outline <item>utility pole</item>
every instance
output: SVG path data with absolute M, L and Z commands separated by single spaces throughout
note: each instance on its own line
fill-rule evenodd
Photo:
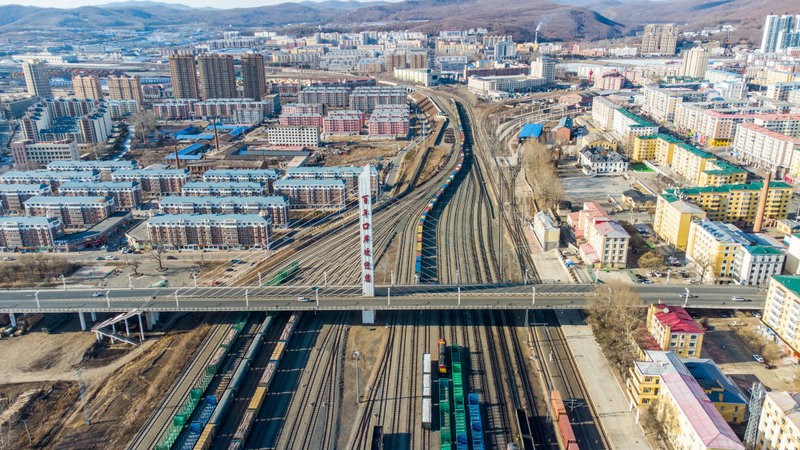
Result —
M 356 351 L 354 351 L 352 355 L 355 360 L 356 370 L 356 375 L 355 379 L 356 387 L 356 404 L 357 406 L 360 402 L 359 383 L 359 362 L 360 352 Z
M 82 403 L 82 407 L 86 424 L 91 426 L 91 420 L 89 412 L 86 394 L 86 387 L 82 375 L 83 368 L 81 364 L 76 372 L 76 375 L 78 379 L 79 390 Z

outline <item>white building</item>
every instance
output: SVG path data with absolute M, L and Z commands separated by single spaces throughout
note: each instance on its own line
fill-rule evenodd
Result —
M 513 93 L 520 92 L 530 92 L 541 88 L 547 84 L 544 78 L 533 77 L 524 75 L 512 75 L 508 76 L 493 76 L 479 77 L 471 76 L 468 80 L 468 87 L 470 91 L 478 95 L 491 95 L 495 92 Z
M 800 394 L 787 392 L 773 391 L 766 393 L 759 420 L 755 445 L 755 450 L 779 450 L 800 448 Z
M 78 150 L 78 146 L 75 140 L 53 141 L 48 141 L 36 142 L 29 140 L 24 141 L 16 141 L 11 143 L 11 147 L 16 167 L 27 167 L 32 164 L 44 166 L 54 161 L 65 160 L 79 160 L 80 156 Z
M 297 146 L 318 147 L 320 142 L 320 129 L 316 127 L 288 126 L 286 127 L 271 127 L 267 128 L 268 139 L 271 144 L 276 145 Z
M 782 250 L 774 247 L 758 245 L 743 245 L 736 250 L 732 273 L 732 277 L 741 285 L 766 285 L 771 276 L 780 274 L 783 268 L 786 255 Z
M 544 211 L 539 211 L 534 216 L 532 227 L 534 234 L 545 252 L 559 247 L 560 229 L 550 214 Z
M 544 56 L 539 56 L 536 60 L 531 62 L 531 69 L 530 76 L 538 78 L 543 78 L 547 84 L 551 84 L 555 82 L 555 74 L 556 62 L 554 59 Z
M 584 173 L 591 176 L 602 175 L 621 175 L 628 170 L 628 164 L 622 155 L 615 151 L 602 148 L 587 148 L 580 152 L 581 163 Z
M 785 168 L 792 178 L 800 178 L 800 137 L 793 137 L 778 133 L 751 123 L 742 123 L 737 126 L 733 144 L 734 151 L 738 153 L 738 157 L 745 161 L 758 167 L 774 171 L 778 168 Z
M 630 238 L 630 236 L 618 222 L 610 219 L 597 219 L 588 227 L 586 237 L 601 265 L 615 267 L 625 267 L 627 262 L 627 254 Z M 591 258 L 589 257 L 584 259 L 587 263 L 591 262 Z
M 695 47 L 683 53 L 682 58 L 682 64 L 679 72 L 679 76 L 700 79 L 704 79 L 708 65 L 710 54 L 710 52 L 704 48 L 700 47 Z

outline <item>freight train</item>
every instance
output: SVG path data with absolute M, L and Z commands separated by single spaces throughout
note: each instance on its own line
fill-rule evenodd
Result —
M 560 393 L 557 389 L 551 392 L 551 409 L 554 422 L 557 423 L 557 430 L 564 449 L 569 450 L 580 450 L 569 418 Z
M 438 341 L 439 358 L 438 361 L 438 370 L 440 374 L 447 375 L 447 351 L 446 340 L 441 337 Z

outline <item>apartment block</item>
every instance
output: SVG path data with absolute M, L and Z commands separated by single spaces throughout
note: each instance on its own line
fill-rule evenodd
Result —
M 595 96 L 592 100 L 592 121 L 600 128 L 606 131 L 613 129 L 614 121 L 614 112 L 621 107 L 604 96 Z
M 87 171 L 98 171 L 102 180 L 110 180 L 112 172 L 116 170 L 130 170 L 139 168 L 137 161 L 129 161 L 123 160 L 117 161 L 111 160 L 107 161 L 97 160 L 59 160 L 50 162 L 47 166 L 47 170 L 52 171 L 64 172 Z
M 582 210 L 568 215 L 568 222 L 573 228 L 579 247 L 580 256 L 587 265 L 599 267 L 625 267 L 627 263 L 627 254 L 630 236 L 619 223 L 611 219 L 603 208 L 595 202 L 585 202 Z
M 19 122 L 24 140 L 43 141 L 58 141 L 73 140 L 80 144 L 102 143 L 107 141 L 111 135 L 112 125 L 110 110 L 106 102 L 99 100 L 61 99 L 47 99 L 35 104 L 29 108 Z
M 322 127 L 323 123 L 323 118 L 321 114 L 309 113 L 304 113 L 290 114 L 282 113 L 279 117 L 279 124 L 282 126 L 294 126 L 317 127 Z
M 288 103 L 290 104 L 281 105 L 281 112 L 287 114 L 317 114 L 322 115 L 324 111 L 324 106 L 320 103 Z
M 194 117 L 195 112 L 194 105 L 201 101 L 196 98 L 176 98 L 174 99 L 165 99 L 158 103 L 154 103 L 152 106 L 156 117 L 160 119 L 175 120 L 186 120 Z
M 55 239 L 60 236 L 63 232 L 61 221 L 58 217 L 28 217 L 16 216 L 14 217 L 0 217 L 0 248 L 7 250 L 28 249 L 32 250 L 37 249 L 44 249 L 54 247 Z
M 685 252 L 688 243 L 690 228 L 693 221 L 705 219 L 706 213 L 701 208 L 691 203 L 684 201 L 673 195 L 669 194 L 661 194 L 658 198 L 653 225 L 654 231 L 657 236 L 676 248 Z
M 116 210 L 130 211 L 139 207 L 142 202 L 142 186 L 135 182 L 101 182 L 85 183 L 67 182 L 60 185 L 59 190 L 60 195 L 68 197 L 84 197 L 91 196 L 96 197 L 100 196 L 105 197 L 110 197 L 114 199 Z
M 776 391 L 769 391 L 765 396 L 758 424 L 757 435 L 755 442 L 755 450 L 779 450 L 800 448 L 800 393 Z
M 176 214 L 154 216 L 147 221 L 148 236 L 152 243 L 173 249 L 217 249 L 221 250 L 230 249 L 268 249 L 270 244 L 271 224 L 269 220 L 257 214 L 202 214 L 198 215 Z
M 748 398 L 736 384 L 722 372 L 720 368 L 712 359 L 682 358 L 680 360 L 709 399 L 714 405 L 727 423 L 737 424 L 745 422 L 747 412 Z
M 47 66 L 45 62 L 37 59 L 34 59 L 23 62 L 22 67 L 28 94 L 32 96 L 44 98 L 52 98 L 53 96 L 50 84 L 50 79 Z
M 280 126 L 276 127 L 267 127 L 268 140 L 272 145 L 295 146 L 318 147 L 320 143 L 320 129 L 315 127 L 289 126 L 285 127 Z
M 0 184 L 0 205 L 4 214 L 11 212 L 20 212 L 24 211 L 24 202 L 31 197 L 50 194 L 51 190 L 49 186 L 45 184 Z
M 234 196 L 239 197 L 262 196 L 265 192 L 265 188 L 263 184 L 256 182 L 217 182 L 196 181 L 185 183 L 182 187 L 182 196 L 202 196 L 227 197 Z
M 792 359 L 796 361 L 800 360 L 800 276 L 774 275 L 770 281 L 764 308 L 762 320 L 769 328 L 771 333 L 784 347 L 788 349 Z
M 359 135 L 365 124 L 364 112 L 356 110 L 338 110 L 329 112 L 328 116 L 323 118 L 323 132 L 327 135 Z
M 349 106 L 349 97 L 351 89 L 346 87 L 330 86 L 311 86 L 299 91 L 298 98 L 299 103 L 308 104 L 315 104 L 326 105 L 330 107 L 338 107 L 340 108 Z
M 101 222 L 115 212 L 115 204 L 113 198 L 109 197 L 90 196 L 70 197 L 60 197 L 38 196 L 26 200 L 24 204 L 26 212 L 29 216 L 42 217 L 59 217 L 64 228 L 86 228 Z
M 678 143 L 674 145 L 670 166 L 673 171 L 693 184 L 701 186 L 718 186 L 732 184 L 745 183 L 747 176 L 747 172 L 724 161 L 718 159 L 715 155 L 698 149 L 686 143 Z
M 325 209 L 344 209 L 346 201 L 346 192 L 345 181 L 340 179 L 282 179 L 275 182 L 274 187 L 276 195 L 288 197 L 291 208 L 306 209 L 304 208 Z
M 722 222 L 737 223 L 743 226 L 750 226 L 754 224 L 763 185 L 762 181 L 752 183 L 686 188 L 664 193 L 688 201 L 698 206 L 706 213 L 709 220 Z M 790 185 L 784 182 L 770 182 L 766 199 L 765 218 L 768 222 L 784 219 L 788 216 L 788 207 L 792 194 L 792 189 Z M 659 215 L 658 208 L 665 205 L 660 200 L 656 207 L 656 216 Z
M 200 99 L 200 91 L 198 87 L 197 67 L 195 59 L 193 55 L 173 55 L 169 57 L 170 78 L 172 80 L 173 94 L 174 99 Z
M 53 161 L 62 160 L 76 160 L 80 159 L 77 142 L 73 140 L 53 141 L 44 141 L 36 142 L 32 140 L 26 140 L 22 141 L 16 141 L 11 143 L 11 148 L 15 164 L 18 167 L 44 166 Z
M 113 100 L 134 100 L 141 106 L 144 102 L 144 98 L 141 84 L 138 77 L 120 76 L 111 75 L 107 79 L 107 84 L 109 92 L 109 98 Z
M 348 193 L 355 193 L 358 187 L 358 177 L 363 173 L 364 168 L 359 166 L 309 167 L 305 166 L 286 169 L 286 179 L 309 180 L 345 180 L 345 188 Z M 372 192 L 376 197 L 380 195 L 381 191 L 381 185 L 377 168 L 370 166 Z
M 656 85 L 648 85 L 641 89 L 643 96 L 642 111 L 658 123 L 670 122 L 674 121 L 676 105 L 680 103 L 688 102 L 703 102 L 706 98 L 706 93 L 695 90 L 682 87 L 677 87 L 673 88 Z
M 269 217 L 273 225 L 279 227 L 287 227 L 290 221 L 289 210 L 289 200 L 282 196 L 259 197 L 204 197 L 168 196 L 159 200 L 159 209 L 162 213 L 171 214 L 256 214 Z
M 89 75 L 75 75 L 72 79 L 73 90 L 75 98 L 80 99 L 92 99 L 97 100 L 102 99 L 103 95 L 102 88 L 99 78 L 97 76 Z
M 140 185 L 144 195 L 150 197 L 159 197 L 164 195 L 180 193 L 183 186 L 188 180 L 189 175 L 188 171 L 181 169 L 164 169 L 160 170 L 144 169 L 136 169 L 132 170 L 117 170 L 112 172 L 111 179 L 115 182 L 134 182 Z
M 675 24 L 650 24 L 645 26 L 642 37 L 640 49 L 640 54 L 645 55 L 675 55 L 677 45 L 678 29 Z
M 624 108 L 617 108 L 613 114 L 613 125 L 612 129 L 622 141 L 631 142 L 634 136 L 642 136 L 656 134 L 659 132 L 659 126 L 647 120 L 642 117 L 632 113 Z
M 374 86 L 370 87 L 356 87 L 349 96 L 349 104 L 350 108 L 370 113 L 379 105 L 407 105 L 407 88 L 398 86 Z
M 193 103 L 193 116 L 208 119 L 216 118 L 224 123 L 252 123 L 259 122 L 265 118 L 274 116 L 279 107 L 279 97 L 276 95 L 265 95 L 262 100 L 257 100 L 234 98 L 215 98 Z M 241 120 L 246 113 L 258 120 Z
M 671 162 L 674 151 L 674 146 L 683 141 L 670 135 L 659 133 L 659 134 L 640 136 L 633 136 L 632 140 L 631 161 L 655 161 L 663 165 L 667 165 Z
M 203 172 L 203 181 L 210 182 L 253 182 L 260 183 L 265 186 L 267 192 L 272 192 L 274 181 L 278 179 L 278 171 L 271 169 L 210 169 Z
M 766 286 L 772 276 L 781 274 L 787 257 L 785 250 L 767 245 L 743 245 L 737 249 L 734 259 L 734 266 L 732 272 L 732 276 L 735 282 L 741 285 L 762 286 Z
M 751 241 L 742 231 L 732 224 L 703 220 L 692 223 L 686 252 L 688 258 L 695 263 L 703 280 L 715 281 L 732 278 L 736 254 L 741 246 L 750 245 Z
M 100 174 L 96 171 L 66 171 L 58 172 L 43 170 L 35 171 L 10 171 L 0 174 L 0 184 L 43 184 L 47 185 L 53 190 L 57 190 L 61 183 L 70 181 L 83 182 L 91 182 L 100 181 Z
M 648 309 L 646 328 L 656 341 L 662 350 L 674 352 L 678 357 L 701 357 L 704 329 L 694 321 L 687 311 L 679 306 L 670 306 L 663 304 L 652 304 Z
M 258 100 L 262 99 L 266 94 L 266 81 L 264 61 L 264 55 L 257 53 L 248 53 L 241 56 L 241 70 L 243 82 L 243 97 Z
M 738 126 L 736 132 L 733 143 L 733 148 L 739 157 L 749 164 L 774 172 L 779 169 L 784 169 L 785 173 L 793 180 L 800 178 L 800 137 L 791 137 L 759 126 L 754 123 L 743 123 Z

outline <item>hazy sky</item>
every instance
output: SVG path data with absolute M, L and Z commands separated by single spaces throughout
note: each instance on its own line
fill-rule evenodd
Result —
M 235 8 L 261 6 L 288 2 L 290 0 L 238 0 L 234 2 L 227 2 L 216 0 L 158 0 L 163 3 L 177 3 L 195 7 Z M 18 4 L 43 7 L 71 8 L 81 6 L 107 4 L 113 2 L 108 0 L 0 0 L 0 5 Z M 296 2 L 301 2 L 304 0 L 293 0 Z

